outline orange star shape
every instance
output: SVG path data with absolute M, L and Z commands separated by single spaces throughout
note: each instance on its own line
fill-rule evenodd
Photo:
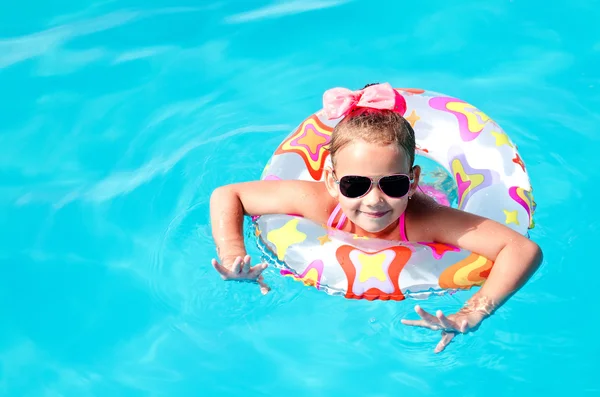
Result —
M 324 235 L 316 238 L 319 240 L 319 241 L 321 245 L 323 245 L 328 242 L 331 242 L 331 240 L 328 235 Z

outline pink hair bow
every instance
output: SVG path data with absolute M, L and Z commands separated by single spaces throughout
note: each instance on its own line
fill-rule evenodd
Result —
M 378 109 L 387 109 L 396 111 L 403 115 L 406 111 L 407 106 L 404 97 L 394 90 L 389 83 L 371 85 L 359 91 L 354 91 L 344 88 L 334 88 L 326 91 L 323 96 L 323 110 L 328 119 L 336 119 L 346 115 L 355 108 L 360 107 Z

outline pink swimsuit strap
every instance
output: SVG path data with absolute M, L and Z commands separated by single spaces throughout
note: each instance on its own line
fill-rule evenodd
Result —
M 340 204 L 338 204 L 330 216 L 328 220 L 327 225 L 328 227 L 332 227 L 334 221 L 338 214 L 341 210 L 341 208 Z M 343 211 L 339 221 L 336 225 L 336 229 L 341 229 L 345 223 L 346 219 L 346 217 Z
M 405 226 L 405 212 L 403 212 L 399 219 L 399 223 L 400 241 L 408 242 Z M 338 204 L 333 211 L 328 219 L 327 224 L 328 227 L 333 227 L 333 223 L 338 214 L 341 210 L 341 206 Z M 335 227 L 336 229 L 341 230 L 343 227 L 347 218 L 343 211 L 341 216 Z
M 401 241 L 406 242 L 408 242 L 407 233 L 406 235 L 405 217 L 405 213 L 407 212 L 403 212 L 400 217 L 399 220 L 399 229 L 400 233 Z

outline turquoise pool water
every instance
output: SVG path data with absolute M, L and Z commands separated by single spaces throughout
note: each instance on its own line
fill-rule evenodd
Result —
M 200 1 L 132 0 L 79 2 L 66 0 L 53 2 L 3 2 L 0 9 L 0 396 L 333 396 L 457 395 L 462 396 L 596 396 L 599 347 L 597 314 L 599 269 L 595 255 L 600 221 L 596 204 L 600 121 L 600 7 L 596 0 L 579 0 L 555 5 L 529 1 L 430 1 L 422 4 L 379 0 Z M 537 204 L 536 225 L 530 236 L 545 250 L 544 264 L 529 283 L 475 333 L 457 337 L 443 354 L 432 354 L 439 334 L 400 325 L 400 318 L 415 318 L 413 302 L 363 302 L 331 297 L 267 270 L 266 278 L 273 292 L 262 297 L 254 284 L 224 283 L 209 265 L 214 253 L 208 217 L 208 194 L 221 184 L 257 178 L 276 145 L 305 117 L 320 107 L 322 91 L 333 86 L 359 87 L 375 81 L 434 90 L 465 99 L 490 115 L 513 137 L 529 169 Z M 471 292 L 422 301 L 424 309 L 456 310 Z M 248 237 L 251 253 L 259 253 Z

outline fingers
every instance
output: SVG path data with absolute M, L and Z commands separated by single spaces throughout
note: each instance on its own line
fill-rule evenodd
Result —
M 401 319 L 401 323 L 405 325 L 412 326 L 427 328 L 432 330 L 436 330 L 440 328 L 439 327 L 435 325 L 433 325 L 424 320 L 411 320 Z
M 437 310 L 436 316 L 443 328 L 447 330 L 458 330 L 457 324 L 456 324 L 452 322 L 445 316 L 441 310 Z
M 242 272 L 242 273 L 246 273 L 246 274 L 250 272 L 250 267 L 251 269 L 250 262 L 251 262 L 250 257 L 251 256 L 247 255 L 243 258 L 242 263 L 243 263 Z
M 218 271 L 220 266 L 215 258 L 212 258 L 211 260 L 211 264 L 215 269 L 216 270 Z
M 268 264 L 264 263 L 262 263 L 258 265 L 251 268 L 250 273 L 253 277 L 254 278 L 258 278 L 261 274 L 268 266 Z
M 234 261 L 231 268 L 231 272 L 237 275 L 238 274 L 242 271 L 241 270 L 243 263 L 243 258 L 238 256 Z
M 214 267 L 216 271 L 220 274 L 223 279 L 227 279 L 229 275 L 229 271 L 224 267 L 218 263 L 216 259 L 213 258 L 211 261 L 212 266 Z
M 445 316 L 441 310 L 437 311 L 435 317 L 423 309 L 418 305 L 415 306 L 415 312 L 422 318 L 419 320 L 411 320 L 401 319 L 401 323 L 405 325 L 422 327 L 432 330 L 438 330 L 442 329 L 442 337 L 434 350 L 435 354 L 444 350 L 447 345 L 451 342 L 458 332 L 465 333 L 469 328 L 468 319 L 453 314 L 449 317 Z
M 457 334 L 446 332 L 442 332 L 442 338 L 434 350 L 434 353 L 439 353 L 445 349 L 445 348 L 451 341 L 455 336 Z
M 402 319 L 400 323 L 411 326 L 416 326 L 430 329 L 431 330 L 438 330 L 442 328 L 440 321 L 438 318 L 430 314 L 424 310 L 418 305 L 416 305 L 415 308 L 416 313 L 421 317 L 421 320 L 408 320 Z
M 226 280 L 234 278 L 238 278 L 238 276 L 241 270 L 241 257 L 237 257 L 232 264 L 230 268 L 219 264 L 217 260 L 213 258 L 211 261 L 212 266 L 214 267 L 216 271 L 220 274 L 222 278 Z
M 424 310 L 418 305 L 416 305 L 415 308 L 416 313 L 424 320 L 432 324 L 439 325 L 440 323 L 438 319 Z
M 262 275 L 260 275 L 257 280 L 258 285 L 259 283 L 260 289 L 262 294 L 265 295 L 271 290 L 269 286 L 265 283 L 264 284 L 264 279 Z
M 261 273 L 268 267 L 268 264 L 262 263 L 254 267 L 250 267 L 251 259 L 247 254 L 244 258 L 240 257 L 237 257 L 232 264 L 230 269 L 218 263 L 216 259 L 211 259 L 211 264 L 224 280 L 254 280 L 259 284 L 261 292 L 264 295 L 268 293 L 271 289 L 264 281 L 264 279 Z

